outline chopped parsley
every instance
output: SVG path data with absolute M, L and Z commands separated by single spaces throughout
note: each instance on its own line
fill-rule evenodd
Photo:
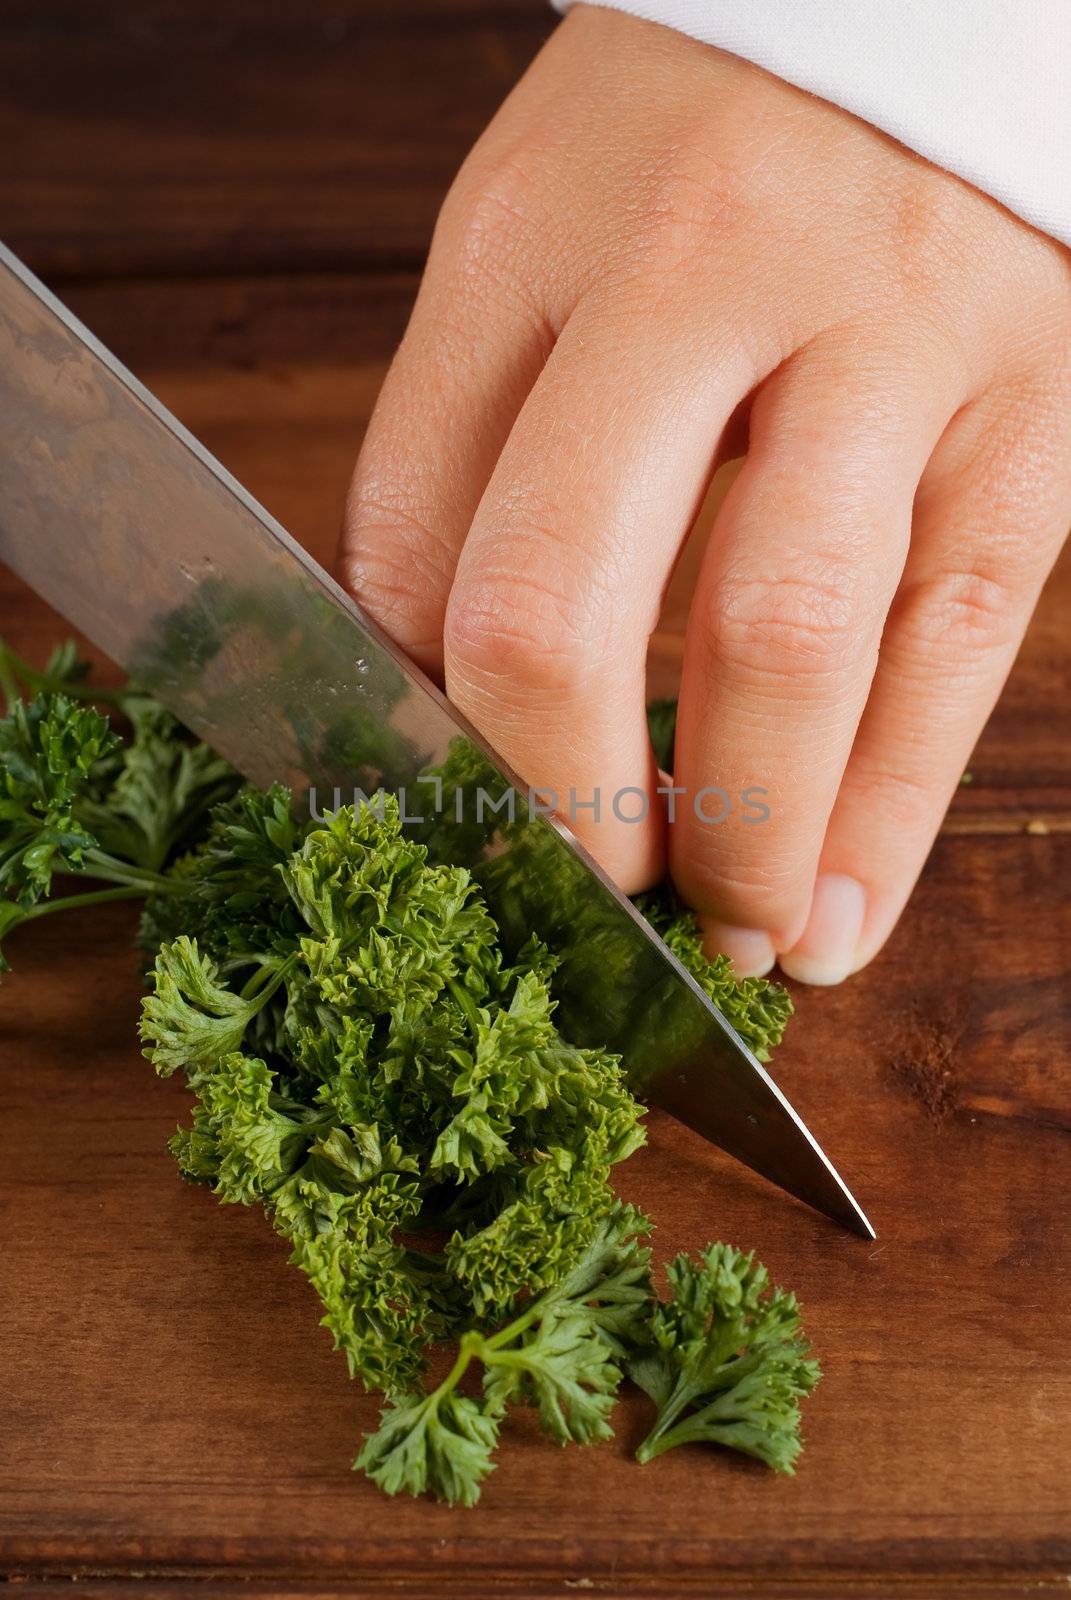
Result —
M 555 951 L 534 935 L 506 942 L 472 871 L 443 863 L 401 825 L 396 801 L 342 808 L 321 821 L 297 819 L 285 789 L 254 790 L 144 693 L 93 691 L 69 646 L 39 674 L 0 644 L 0 684 L 8 701 L 0 733 L 0 938 L 39 914 L 120 897 L 144 900 L 139 942 L 153 959 L 140 1027 L 145 1052 L 161 1075 L 183 1074 L 193 1097 L 192 1117 L 170 1142 L 181 1171 L 228 1203 L 261 1206 L 320 1300 L 323 1322 L 354 1378 L 384 1398 L 379 1427 L 365 1438 L 355 1464 L 384 1489 L 473 1505 L 492 1466 L 502 1424 L 513 1407 L 530 1407 L 552 1439 L 586 1445 L 611 1438 L 614 1401 L 626 1375 L 650 1396 L 656 1412 L 640 1461 L 688 1441 L 730 1446 L 790 1473 L 799 1449 L 799 1401 L 816 1383 L 793 1296 L 771 1289 L 754 1259 L 720 1243 L 669 1265 L 667 1301 L 653 1287 L 648 1218 L 615 1197 L 613 1169 L 644 1143 L 643 1109 L 610 1051 L 569 1041 L 556 1021 Z M 783 990 L 766 980 L 735 981 L 726 959 L 704 957 L 693 918 L 668 892 L 641 898 L 642 912 L 763 1059 L 780 1039 L 791 1007 Z M 56 877 L 87 887 L 55 894 Z M 126 727 L 117 734 L 103 705 Z

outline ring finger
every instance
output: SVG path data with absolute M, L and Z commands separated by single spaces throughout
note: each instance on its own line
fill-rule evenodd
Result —
M 916 499 L 911 554 L 885 630 L 875 679 L 830 822 L 808 924 L 799 942 L 780 961 L 785 972 L 804 981 L 833 984 L 871 960 L 894 926 L 932 844 L 965 765 L 1014 659 L 1045 576 L 1055 559 L 1071 518 L 1071 438 L 1043 425 L 1051 409 L 1042 396 L 989 396 L 965 408 L 951 423 L 926 470 Z M 861 922 L 847 925 L 829 913 L 836 900 L 847 895 L 862 909 Z

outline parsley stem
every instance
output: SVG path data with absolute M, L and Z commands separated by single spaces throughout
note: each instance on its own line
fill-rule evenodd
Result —
M 474 1355 L 479 1355 L 484 1341 L 480 1335 L 471 1330 L 463 1335 L 459 1343 L 458 1353 L 453 1366 L 447 1376 L 435 1391 L 437 1395 L 442 1395 L 454 1389 L 467 1369 Z
M 673 1427 L 678 1418 L 694 1397 L 694 1389 L 686 1380 L 679 1379 L 670 1397 L 667 1401 L 654 1427 L 636 1450 L 636 1459 L 641 1462 L 648 1462 L 668 1450 L 685 1441 L 688 1435 L 688 1424 L 681 1424 L 680 1428 Z
M 31 690 L 63 693 L 71 699 L 108 704 L 120 709 L 124 707 L 129 695 L 120 690 L 109 690 L 102 687 L 54 677 L 34 668 L 6 644 L 0 644 L 0 683 L 9 705 L 11 700 L 20 698 L 17 680 L 21 679 Z
M 548 1300 L 553 1297 L 554 1291 L 550 1290 L 531 1302 L 521 1314 L 494 1335 L 487 1337 L 480 1335 L 481 1358 L 488 1364 L 492 1364 L 494 1354 L 514 1340 L 541 1316 Z
M 88 892 L 41 901 L 26 909 L 12 926 L 53 913 L 90 905 L 135 898 L 144 898 L 144 891 L 133 885 Z
M 483 1357 L 485 1342 L 480 1334 L 474 1330 L 469 1330 L 461 1336 L 454 1364 L 444 1379 L 435 1388 L 427 1393 L 422 1404 L 422 1414 L 432 1413 L 442 1400 L 455 1389 L 475 1356 Z
M 177 893 L 186 892 L 186 886 L 182 881 L 171 878 L 147 868 L 130 865 L 98 849 L 90 848 L 83 857 L 88 869 L 86 875 L 106 881 L 137 887 L 146 895 L 150 892 Z
M 6 647 L 0 647 L 0 690 L 3 694 L 5 703 L 4 709 L 5 715 L 10 712 L 13 702 L 20 697 L 17 681 L 11 670 Z
M 690 1436 L 685 1428 L 666 1431 L 661 1424 L 652 1431 L 636 1450 L 634 1458 L 641 1463 L 647 1463 L 681 1443 L 687 1442 Z
M 274 994 L 282 982 L 287 978 L 297 965 L 299 953 L 295 951 L 281 962 L 276 959 L 267 958 L 262 961 L 241 990 L 241 997 L 244 1001 L 251 1002 L 255 999 L 259 1008 Z

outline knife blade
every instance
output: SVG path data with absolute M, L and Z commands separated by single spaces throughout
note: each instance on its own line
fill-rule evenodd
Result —
M 284 781 L 318 808 L 390 788 L 400 795 L 405 820 L 438 858 L 473 867 L 509 948 L 536 930 L 561 958 L 555 986 L 562 1029 L 576 1044 L 604 1044 L 622 1053 L 633 1087 L 753 1170 L 860 1236 L 875 1237 L 871 1225 L 808 1128 L 723 1015 L 561 822 L 540 812 L 540 801 L 374 623 L 167 411 L 3 246 L 0 250 L 0 558 L 254 783 Z

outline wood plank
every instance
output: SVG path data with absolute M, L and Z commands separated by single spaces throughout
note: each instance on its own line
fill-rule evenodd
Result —
M 337 269 L 372 263 L 415 263 L 424 256 L 439 203 L 462 158 L 554 25 L 554 14 L 540 0 L 452 4 L 447 18 L 430 2 L 385 6 L 366 0 L 319 0 L 310 5 L 181 4 L 174 0 L 86 7 L 69 0 L 23 0 L 5 7 L 0 48 L 0 145 L 7 154 L 0 177 L 0 238 L 52 282 L 69 276 Z
M 692 1592 L 778 1574 L 839 1593 L 867 1593 L 871 1577 L 922 1594 L 944 1593 L 954 1574 L 977 1583 L 1054 1581 L 1071 1556 L 1068 1332 L 1069 1277 L 1063 1232 L 1067 1143 L 1058 1128 L 1068 1089 L 1068 839 L 943 839 L 891 948 L 871 970 L 835 993 L 805 992 L 777 1071 L 876 1218 L 878 1243 L 863 1245 L 770 1189 L 661 1116 L 651 1116 L 651 1144 L 623 1169 L 621 1190 L 655 1216 L 660 1255 L 718 1234 L 757 1248 L 777 1278 L 798 1287 L 827 1376 L 806 1411 L 807 1454 L 796 1480 L 778 1480 L 744 1461 L 681 1451 L 643 1470 L 628 1458 L 644 1424 L 641 1396 L 623 1403 L 614 1445 L 564 1453 L 514 1421 L 480 1508 L 471 1514 L 402 1499 L 390 1503 L 347 1466 L 375 1405 L 357 1394 L 316 1323 L 315 1302 L 262 1219 L 181 1184 L 163 1144 L 186 1102 L 180 1087 L 155 1081 L 132 1036 L 140 986 L 127 908 L 36 924 L 14 945 L 0 1016 L 0 1193 L 6 1242 L 0 1344 L 11 1379 L 0 1389 L 0 1567 L 22 1573 L 297 1575 L 320 1584 L 397 1582 L 480 1592 L 506 1571 L 523 1593 L 586 1580 L 621 1591 Z
M 904 1595 L 954 1595 L 955 1600 L 1007 1600 L 1067 1593 L 1064 1575 L 1022 1577 L 1013 1573 L 978 1575 L 918 1573 L 907 1586 L 897 1575 L 868 1575 L 860 1589 L 858 1578 L 828 1569 L 824 1571 L 769 1572 L 720 1576 L 713 1591 L 709 1579 L 674 1584 L 674 1594 L 720 1600 L 837 1600 L 855 1593 L 869 1600 L 904 1600 Z M 303 1582 L 294 1579 L 228 1578 L 226 1574 L 171 1580 L 144 1577 L 136 1580 L 98 1576 L 79 1580 L 78 1593 L 87 1600 L 185 1600 L 195 1593 L 202 1600 L 234 1600 L 237 1591 L 245 1600 L 360 1600 L 434 1600 L 473 1597 L 467 1577 L 458 1584 L 441 1571 L 431 1581 L 426 1574 L 412 1578 L 385 1573 L 367 1581 L 345 1579 Z M 567 1600 L 576 1593 L 597 1600 L 665 1600 L 667 1589 L 657 1577 L 594 1579 L 515 1579 L 500 1573 L 481 1588 L 481 1595 L 502 1595 L 514 1600 Z M 70 1583 L 22 1578 L 19 1587 L 19 1600 L 70 1600 Z
M 251 277 L 237 273 L 205 280 L 183 277 L 85 281 L 63 286 L 62 298 L 90 329 L 136 373 L 201 370 L 206 375 L 273 370 L 288 362 L 318 369 L 368 366 L 378 374 L 400 340 L 420 282 L 417 271 L 347 273 L 290 273 L 280 276 Z

